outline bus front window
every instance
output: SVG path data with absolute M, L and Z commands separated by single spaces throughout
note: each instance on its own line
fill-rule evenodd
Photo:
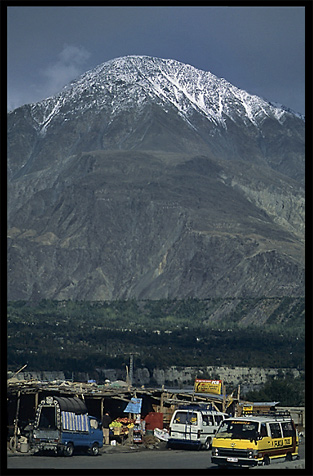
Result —
M 217 438 L 225 438 L 240 439 L 244 439 L 253 440 L 257 438 L 258 422 L 242 421 L 229 421 L 225 420 L 221 425 L 218 431 L 215 436 Z

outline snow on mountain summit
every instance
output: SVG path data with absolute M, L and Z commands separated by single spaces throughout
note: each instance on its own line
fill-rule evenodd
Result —
M 163 59 L 146 56 L 126 56 L 108 61 L 87 72 L 68 85 L 58 94 L 32 106 L 32 114 L 40 131 L 44 134 L 54 117 L 62 115 L 64 121 L 69 120 L 72 115 L 80 114 L 88 110 L 95 110 L 106 109 L 111 118 L 125 110 L 142 107 L 149 101 L 160 105 L 166 110 L 170 107 L 174 107 L 180 116 L 192 125 L 192 116 L 195 111 L 214 124 L 227 128 L 226 120 L 241 121 L 246 125 L 260 126 L 266 117 L 271 117 L 283 123 L 287 114 L 295 114 L 286 108 L 266 101 L 234 86 L 225 80 L 210 73 L 172 59 Z

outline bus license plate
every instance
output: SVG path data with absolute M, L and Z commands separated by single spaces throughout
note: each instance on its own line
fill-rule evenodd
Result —
M 238 458 L 230 457 L 228 457 L 227 460 L 227 462 L 238 462 Z

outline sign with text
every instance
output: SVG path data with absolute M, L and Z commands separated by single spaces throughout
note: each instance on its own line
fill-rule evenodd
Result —
M 222 380 L 197 379 L 195 379 L 195 383 L 194 388 L 195 393 L 204 393 L 219 394 L 219 396 L 222 392 Z

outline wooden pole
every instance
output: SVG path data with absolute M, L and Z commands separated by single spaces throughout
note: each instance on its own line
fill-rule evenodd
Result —
M 133 380 L 133 354 L 130 354 L 130 361 L 129 374 L 129 378 L 130 386 L 132 386 Z
M 163 408 L 164 402 L 164 385 L 162 385 L 162 391 L 160 401 L 160 412 L 163 413 L 164 407 Z
M 126 364 L 126 382 L 128 387 L 128 391 L 130 390 L 130 386 L 129 373 L 128 367 Z
M 196 400 L 195 399 L 195 390 L 196 386 L 197 374 L 194 381 L 193 390 L 192 397 L 192 401 Z
M 15 372 L 11 378 L 15 377 L 15 376 L 21 372 L 25 367 L 27 367 L 28 364 L 25 364 L 25 365 L 16 372 Z
M 39 391 L 36 391 L 35 395 L 34 396 L 34 410 L 35 416 L 37 411 L 38 405 L 39 395 Z
M 129 429 L 129 444 L 133 444 L 134 443 L 133 434 L 133 427 L 132 427 L 130 428 Z
M 239 406 L 240 400 L 240 392 L 241 388 L 239 383 L 238 388 L 238 400 L 236 408 L 235 415 L 236 417 L 239 413 L 240 405 Z
M 103 417 L 103 412 L 104 414 L 103 409 L 104 399 L 102 396 L 101 400 L 100 411 L 100 417 L 102 423 Z
M 20 391 L 18 391 L 17 404 L 16 415 L 14 425 L 14 448 L 16 451 L 17 443 L 17 436 L 18 420 L 20 404 Z

